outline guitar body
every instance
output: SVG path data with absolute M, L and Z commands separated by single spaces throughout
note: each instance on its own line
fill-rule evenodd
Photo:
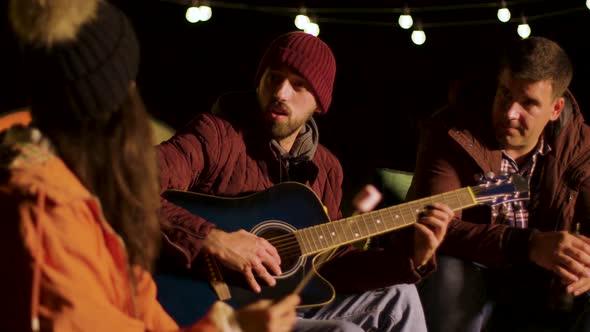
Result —
M 241 198 L 223 198 L 181 191 L 169 190 L 162 195 L 169 201 L 216 224 L 218 228 L 228 232 L 244 229 L 266 239 L 289 236 L 295 230 L 309 227 L 330 221 L 323 206 L 313 191 L 299 183 L 290 182 L 279 184 L 261 192 Z M 258 281 L 263 291 L 259 294 L 252 292 L 242 275 L 234 271 L 221 269 L 223 279 L 228 284 L 232 298 L 227 302 L 236 307 L 241 307 L 262 298 L 278 299 L 292 292 L 311 268 L 312 257 L 302 257 L 297 246 L 291 246 L 290 250 L 280 250 L 282 275 L 275 277 L 277 284 L 273 287 L 266 286 L 262 279 Z M 200 280 L 178 275 L 163 274 L 154 276 L 158 287 L 158 298 L 166 310 L 181 324 L 189 324 L 205 313 L 208 307 L 217 299 L 207 279 Z M 330 301 L 333 296 L 333 291 L 330 285 L 321 278 L 313 278 L 301 293 L 302 306 L 318 304 Z

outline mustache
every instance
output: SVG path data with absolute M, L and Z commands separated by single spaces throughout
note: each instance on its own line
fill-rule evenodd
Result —
M 277 113 L 286 115 L 290 115 L 291 113 L 289 106 L 278 100 L 274 99 L 269 102 L 268 108 L 269 111 Z

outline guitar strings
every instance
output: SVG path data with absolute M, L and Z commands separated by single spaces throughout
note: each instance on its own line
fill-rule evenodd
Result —
M 293 254 L 298 255 L 302 253 L 299 243 L 294 234 L 301 231 L 297 231 L 293 233 L 283 234 L 282 235 L 267 239 L 277 250 L 278 252 L 282 253 L 281 256 L 288 254 Z M 333 222 L 331 226 L 335 228 L 338 226 L 346 225 L 349 231 L 354 234 L 355 232 L 347 222 L 348 218 Z M 360 218 L 364 219 L 372 214 L 378 214 L 382 217 L 384 212 L 388 212 L 391 213 L 391 211 L 377 210 L 364 215 Z M 414 218 L 414 212 L 407 213 L 401 212 L 403 220 Z M 326 224 L 321 224 L 310 228 L 318 230 L 321 227 L 325 227 Z M 307 241 L 312 242 L 317 246 L 315 242 L 315 238 L 312 238 Z M 411 208 L 411 204 L 404 207 Z M 357 228 L 360 232 L 361 230 L 357 224 Z M 341 228 L 342 233 L 346 231 Z M 374 231 L 379 231 L 376 227 Z M 365 226 L 367 230 L 369 230 L 367 226 Z M 317 248 L 321 250 L 325 248 Z
M 275 247 L 279 253 L 281 257 L 287 258 L 300 256 L 302 253 L 300 244 L 295 235 L 299 231 L 283 234 L 266 240 Z M 471 187 L 472 192 L 476 195 L 489 190 L 489 188 L 483 187 Z M 410 207 L 423 200 L 419 200 L 414 202 L 410 202 L 402 204 L 403 206 L 398 205 L 397 208 Z M 480 198 L 478 202 L 492 202 L 496 199 L 493 197 L 486 198 Z M 347 218 L 335 221 L 344 225 Z M 310 229 L 322 227 L 324 224 L 311 227 Z M 383 213 L 386 209 L 373 211 Z M 430 200 L 432 203 L 433 198 L 426 199 L 426 201 Z M 460 198 L 456 197 L 456 202 L 458 202 Z M 312 237 L 311 241 L 316 242 Z M 497 194 L 492 196 L 498 196 Z M 349 227 L 351 231 L 353 230 Z

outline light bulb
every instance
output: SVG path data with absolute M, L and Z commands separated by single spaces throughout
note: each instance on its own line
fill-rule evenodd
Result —
M 504 7 L 505 8 L 500 8 L 497 13 L 497 16 L 500 21 L 505 23 L 509 21 L 511 17 L 511 14 L 508 8 Z
M 590 0 L 587 0 L 586 3 L 587 8 L 590 9 Z
M 426 38 L 425 34 L 423 30 L 414 30 L 411 35 L 411 38 L 413 42 L 417 45 L 421 45 L 425 43 Z
M 201 19 L 201 15 L 200 10 L 198 7 L 189 7 L 186 12 L 186 14 L 185 16 L 187 21 L 191 23 L 195 23 L 199 21 Z
M 308 24 L 310 24 L 310 20 L 308 16 L 303 14 L 300 14 L 296 16 L 295 21 L 295 25 L 298 29 L 303 30 L 305 29 Z
M 409 29 L 413 24 L 413 20 L 410 14 L 403 14 L 399 16 L 398 23 L 401 28 L 405 29 Z
M 200 19 L 201 21 L 205 21 L 209 20 L 212 16 L 212 11 L 211 7 L 207 6 L 201 6 L 199 7 L 200 13 Z
M 314 36 L 318 36 L 320 31 L 319 26 L 318 24 L 311 22 L 304 28 L 304 32 Z
M 525 23 L 520 24 L 517 29 L 517 32 L 520 37 L 524 39 L 530 36 L 531 32 L 531 29 L 529 25 L 525 22 Z

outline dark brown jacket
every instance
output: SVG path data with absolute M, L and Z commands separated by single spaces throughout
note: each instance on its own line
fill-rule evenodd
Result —
M 570 230 L 574 223 L 580 222 L 582 234 L 590 234 L 590 145 L 590 129 L 586 124 L 572 95 L 568 92 L 566 96 L 566 106 L 559 120 L 548 125 L 545 130 L 545 137 L 553 150 L 542 159 L 539 192 L 531 192 L 531 196 L 538 195 L 538 207 L 530 217 L 528 229 L 519 229 L 499 224 L 494 224 L 488 207 L 478 207 L 466 210 L 451 222 L 445 239 L 438 253 L 454 256 L 492 266 L 501 266 L 509 264 L 528 262 L 528 242 L 533 231 Z M 491 114 L 483 112 L 475 115 L 477 109 L 464 108 L 470 113 L 457 114 L 450 110 L 444 111 L 434 117 L 429 125 L 425 126 L 423 138 L 420 145 L 415 173 L 409 195 L 409 199 L 428 196 L 476 184 L 475 176 L 491 172 L 498 175 L 502 156 L 490 127 Z

